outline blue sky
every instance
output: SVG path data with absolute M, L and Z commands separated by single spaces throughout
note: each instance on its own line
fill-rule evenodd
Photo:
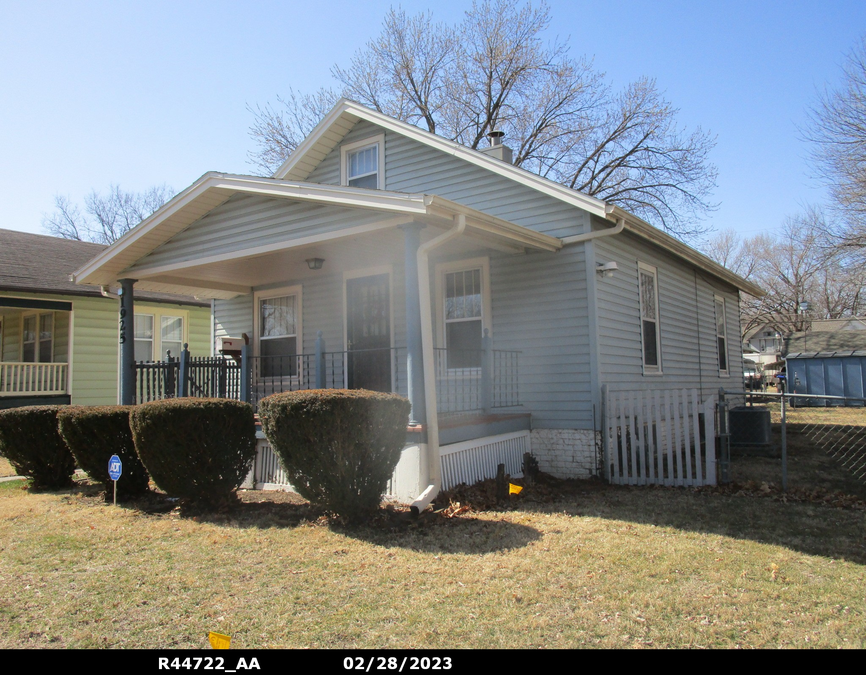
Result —
M 391 2 L 191 2 L 23 2 L 4 0 L 0 40 L 0 228 L 42 232 L 42 215 L 51 211 L 55 193 L 80 201 L 93 188 L 105 191 L 112 182 L 134 191 L 165 182 L 180 191 L 208 170 L 251 173 L 247 153 L 255 147 L 247 132 L 253 120 L 246 106 L 267 103 L 288 90 L 309 91 L 331 83 L 330 66 L 347 62 L 352 53 L 378 32 Z M 746 235 L 772 231 L 806 203 L 821 203 L 826 193 L 810 176 L 807 147 L 797 131 L 806 124 L 806 110 L 821 88 L 839 84 L 844 56 L 866 30 L 866 2 L 632 2 L 611 0 L 601 3 L 550 1 L 553 23 L 550 37 L 569 38 L 573 55 L 589 55 L 617 88 L 641 76 L 652 76 L 679 111 L 679 124 L 711 130 L 719 139 L 711 158 L 720 170 L 715 200 L 722 205 L 708 220 L 717 229 L 734 228 Z M 448 23 L 460 19 L 468 4 L 460 2 L 437 2 L 433 16 Z M 409 13 L 432 7 L 430 2 L 403 2 Z

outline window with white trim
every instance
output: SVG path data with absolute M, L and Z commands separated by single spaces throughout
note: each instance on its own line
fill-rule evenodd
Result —
M 263 357 L 260 361 L 259 375 L 263 377 L 280 377 L 285 376 L 296 377 L 298 373 L 298 356 L 301 352 L 300 335 L 300 294 L 280 290 L 270 294 L 257 295 L 257 324 L 258 356 Z
M 22 322 L 22 362 L 33 363 L 31 362 L 48 363 L 53 362 L 54 318 L 53 313 L 25 315 Z
M 160 361 L 166 359 L 166 352 L 170 352 L 173 359 L 179 358 L 183 348 L 184 340 L 185 317 L 167 314 L 135 312 L 134 317 L 134 348 L 135 360 L 148 362 L 156 360 Z
M 660 337 L 657 268 L 642 263 L 638 264 L 642 347 L 643 373 L 661 373 L 661 355 Z
M 483 330 L 490 325 L 489 264 L 486 258 L 473 259 L 437 265 L 437 307 L 440 342 L 447 350 L 447 365 L 448 369 L 481 367 Z
M 728 359 L 725 303 L 725 299 L 719 296 L 714 296 L 716 334 L 717 340 L 718 367 L 721 375 L 728 375 Z
M 345 145 L 341 147 L 342 174 L 342 184 L 346 186 L 371 189 L 382 189 L 384 185 L 384 134 Z

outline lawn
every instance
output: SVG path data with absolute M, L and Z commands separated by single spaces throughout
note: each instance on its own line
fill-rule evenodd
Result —
M 0 647 L 205 647 L 207 631 L 228 633 L 235 648 L 300 647 L 326 648 L 705 647 L 864 647 L 866 557 L 863 501 L 844 509 L 809 500 L 786 502 L 773 491 L 611 487 L 588 481 L 559 486 L 554 497 L 540 488 L 527 488 L 528 497 L 509 510 L 465 513 L 453 519 L 430 513 L 415 521 L 397 512 L 372 526 L 349 531 L 329 524 L 295 496 L 246 492 L 242 509 L 227 517 L 184 518 L 175 510 L 154 513 L 106 505 L 93 487 L 59 493 L 30 494 L 17 482 L 0 484 Z

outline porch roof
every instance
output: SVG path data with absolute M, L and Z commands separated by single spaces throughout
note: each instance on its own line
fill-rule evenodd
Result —
M 184 276 L 184 270 L 233 259 L 254 257 L 358 234 L 354 228 L 262 246 L 254 246 L 231 253 L 150 266 L 142 259 L 234 195 L 244 194 L 378 212 L 382 217 L 376 228 L 389 228 L 414 221 L 441 228 L 450 227 L 455 217 L 464 215 L 467 225 L 465 235 L 486 245 L 518 251 L 529 249 L 555 251 L 563 246 L 562 240 L 515 224 L 511 222 L 434 195 L 405 193 L 327 185 L 258 177 L 209 172 L 73 274 L 76 283 L 90 285 L 115 285 L 120 278 L 131 277 L 139 280 L 138 287 L 145 290 L 192 294 L 202 297 L 226 298 L 250 292 L 250 286 Z

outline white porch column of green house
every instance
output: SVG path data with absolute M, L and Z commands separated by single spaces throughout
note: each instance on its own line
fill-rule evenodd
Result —
M 408 394 L 411 404 L 411 424 L 426 424 L 426 406 L 423 365 L 420 298 L 419 293 L 417 257 L 417 253 L 420 246 L 420 232 L 425 226 L 419 223 L 412 223 L 400 227 L 404 233 L 405 278 Z
M 132 279 L 121 279 L 119 294 L 119 324 L 120 360 L 120 404 L 125 405 L 131 405 L 135 403 L 135 385 L 136 375 L 135 367 L 134 310 L 134 296 L 133 287 L 136 280 Z

